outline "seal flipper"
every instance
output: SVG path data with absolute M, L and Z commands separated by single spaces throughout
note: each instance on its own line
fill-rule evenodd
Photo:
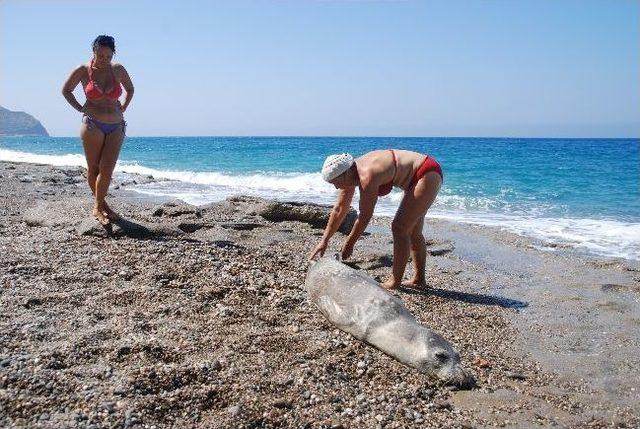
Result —
M 325 316 L 329 320 L 336 325 L 341 328 L 347 328 L 351 326 L 355 323 L 354 319 L 344 312 L 342 308 L 333 300 L 327 296 L 320 296 L 317 301 L 317 305 L 320 310 Z

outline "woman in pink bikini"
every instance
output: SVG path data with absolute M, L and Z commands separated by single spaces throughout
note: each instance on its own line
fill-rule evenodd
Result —
M 432 204 L 440 188 L 443 178 L 442 169 L 436 160 L 429 156 L 410 151 L 400 150 L 376 150 L 368 153 L 355 160 L 348 154 L 332 155 L 327 158 L 322 169 L 322 177 L 339 190 L 337 202 L 334 206 L 320 243 L 311 251 L 310 260 L 324 255 L 330 239 L 338 229 L 349 210 L 357 186 L 360 192 L 359 215 L 342 248 L 342 259 L 350 258 L 356 242 L 366 228 L 372 216 L 378 197 L 387 195 L 395 185 L 404 190 L 404 196 L 392 223 L 392 228 L 394 248 L 392 273 L 389 279 L 383 283 L 383 288 L 394 289 L 401 285 L 406 265 L 411 253 L 415 272 L 413 279 L 404 284 L 410 287 L 426 287 L 425 271 L 426 257 L 426 244 L 422 232 L 425 214 Z
M 93 42 L 93 56 L 89 64 L 83 64 L 74 69 L 63 86 L 62 93 L 71 106 L 83 114 L 80 134 L 83 144 L 88 168 L 87 177 L 94 199 L 93 214 L 101 224 L 106 225 L 119 217 L 108 205 L 105 200 L 112 176 L 125 135 L 126 124 L 123 115 L 131 101 L 134 93 L 134 88 L 128 73 L 122 65 L 110 63 L 116 50 L 113 36 L 100 35 Z M 72 91 L 81 82 L 86 96 L 85 105 L 79 104 Z M 124 103 L 118 101 L 124 89 L 126 93 Z

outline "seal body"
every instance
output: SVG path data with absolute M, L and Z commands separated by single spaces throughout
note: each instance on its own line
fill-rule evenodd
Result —
M 449 383 L 464 386 L 472 384 L 473 380 L 461 366 L 459 355 L 442 336 L 420 325 L 399 299 L 390 294 L 373 279 L 361 271 L 355 270 L 330 257 L 324 257 L 310 267 L 307 274 L 305 285 L 309 298 L 330 322 L 340 329 L 373 346 L 399 361 L 420 371 L 435 376 Z

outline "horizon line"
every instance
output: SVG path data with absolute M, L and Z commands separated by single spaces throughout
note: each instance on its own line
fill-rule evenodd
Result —
M 334 135 L 330 134 L 324 135 L 290 135 L 286 134 L 280 135 L 239 135 L 221 135 L 214 134 L 206 135 L 126 135 L 126 137 L 137 138 L 200 138 L 204 137 L 225 138 L 387 138 L 400 139 L 404 138 L 411 139 L 508 139 L 540 140 L 544 139 L 567 140 L 578 140 L 582 139 L 597 140 L 640 140 L 640 135 L 636 136 L 610 137 L 589 137 L 585 136 L 579 137 L 569 137 L 547 136 L 538 137 L 530 136 L 437 136 L 411 135 L 407 136 L 389 135 Z M 76 135 L 50 135 L 45 137 L 60 138 L 81 138 Z M 0 137 L 40 137 L 26 135 L 18 136 L 0 135 Z

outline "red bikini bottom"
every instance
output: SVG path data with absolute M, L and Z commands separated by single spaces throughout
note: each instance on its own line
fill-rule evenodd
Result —
M 428 155 L 421 165 L 415 173 L 408 187 L 410 187 L 418 182 L 423 176 L 432 171 L 437 172 L 440 176 L 443 181 L 443 173 L 440 164 L 433 158 Z

